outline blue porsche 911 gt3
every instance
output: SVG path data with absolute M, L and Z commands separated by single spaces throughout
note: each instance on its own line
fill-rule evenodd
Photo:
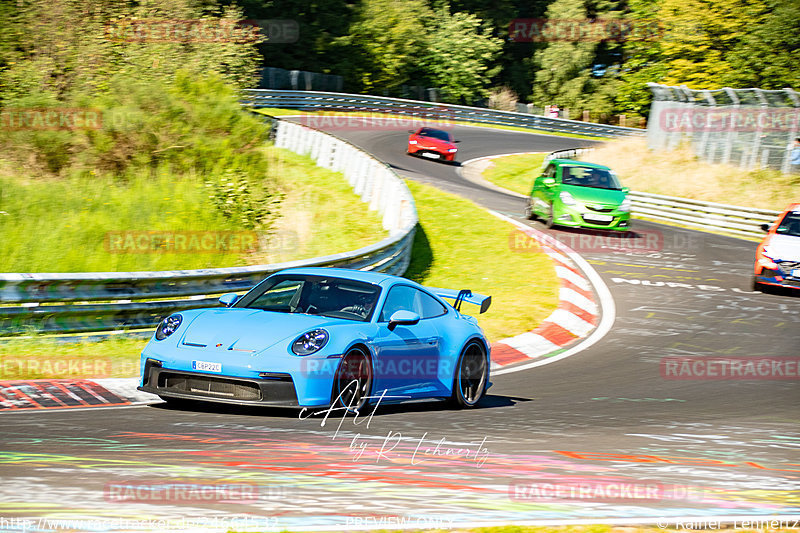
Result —
M 475 407 L 489 386 L 490 346 L 475 318 L 459 312 L 463 301 L 480 306 L 480 313 L 487 311 L 492 298 L 461 290 L 427 288 L 409 280 L 391 275 L 336 268 L 298 268 L 280 271 L 266 278 L 243 296 L 231 293 L 219 297 L 224 307 L 191 310 L 173 314 L 162 321 L 141 355 L 141 391 L 157 394 L 164 400 L 201 400 L 249 405 L 334 408 L 356 411 L 366 405 L 429 398 L 451 399 L 457 407 Z

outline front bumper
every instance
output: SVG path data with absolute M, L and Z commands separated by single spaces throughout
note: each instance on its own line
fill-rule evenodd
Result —
M 764 268 L 762 268 L 759 273 L 756 273 L 754 278 L 757 283 L 767 285 L 800 289 L 800 276 L 792 276 L 790 272 L 784 272 L 781 270 L 775 270 Z
M 557 209 L 554 218 L 554 223 L 558 225 L 570 227 L 579 227 L 593 229 L 624 231 L 630 230 L 630 221 L 631 213 L 627 211 L 621 211 L 617 210 L 604 212 L 598 212 L 587 209 L 575 207 L 562 206 L 561 209 Z M 610 218 L 610 220 L 600 220 L 603 218 Z
M 336 358 L 292 357 L 274 359 L 265 364 L 254 364 L 250 356 L 242 356 L 237 360 L 227 351 L 220 372 L 211 372 L 194 368 L 193 361 L 196 357 L 201 360 L 212 361 L 220 359 L 209 357 L 209 353 L 186 354 L 186 349 L 177 349 L 179 357 L 169 356 L 174 352 L 166 348 L 158 353 L 147 346 L 142 354 L 140 370 L 142 376 L 139 390 L 165 397 L 208 401 L 233 404 L 287 407 L 324 407 L 330 405 L 333 381 L 340 359 Z
M 142 382 L 138 390 L 170 398 L 201 400 L 231 404 L 285 407 L 300 407 L 292 377 L 287 374 L 276 374 L 267 379 L 253 379 L 175 370 L 147 364 Z
M 436 148 L 424 147 L 417 145 L 409 145 L 408 152 L 415 155 L 446 161 L 454 161 L 457 152 L 444 152 Z

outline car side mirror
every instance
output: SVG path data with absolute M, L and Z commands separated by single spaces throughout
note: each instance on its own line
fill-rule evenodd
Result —
M 410 134 L 414 134 L 415 132 L 415 130 L 408 130 L 409 135 Z
M 460 143 L 461 141 L 462 140 L 457 140 L 459 139 L 452 141 L 455 143 Z
M 403 310 L 398 310 L 391 315 L 388 326 L 389 330 L 393 331 L 398 325 L 404 325 L 408 326 L 417 324 L 420 320 L 420 316 L 418 314 L 411 311 Z
M 765 232 L 769 232 L 770 228 L 770 224 L 764 223 L 760 225 L 760 228 Z
M 554 178 L 545 178 L 542 183 L 543 183 L 544 186 L 548 187 L 552 187 L 556 185 L 556 182 Z
M 235 303 L 239 299 L 239 295 L 235 293 L 227 293 L 222 295 L 219 299 L 219 303 L 226 307 L 229 307 Z

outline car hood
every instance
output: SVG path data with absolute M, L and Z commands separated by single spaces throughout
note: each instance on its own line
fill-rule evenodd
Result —
M 619 205 L 626 198 L 626 193 L 620 190 L 607 189 L 569 185 L 562 185 L 561 190 L 569 192 L 576 200 L 585 203 L 593 203 L 613 205 Z
M 800 261 L 800 237 L 788 235 L 773 234 L 769 240 L 768 244 L 764 248 L 767 255 L 774 260 L 793 261 Z
M 219 343 L 223 348 L 247 351 L 260 351 L 283 341 L 287 342 L 309 330 L 330 325 L 340 324 L 345 320 L 295 313 L 284 313 L 242 308 L 220 308 L 204 310 L 198 313 L 185 330 L 180 343 L 198 346 L 216 347 Z

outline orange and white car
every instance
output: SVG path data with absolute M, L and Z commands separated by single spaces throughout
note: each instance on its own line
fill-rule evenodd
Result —
M 782 213 L 773 225 L 764 224 L 760 227 L 768 233 L 756 250 L 753 283 L 753 290 L 759 290 L 765 285 L 788 287 L 800 289 L 800 203 L 793 203 Z

